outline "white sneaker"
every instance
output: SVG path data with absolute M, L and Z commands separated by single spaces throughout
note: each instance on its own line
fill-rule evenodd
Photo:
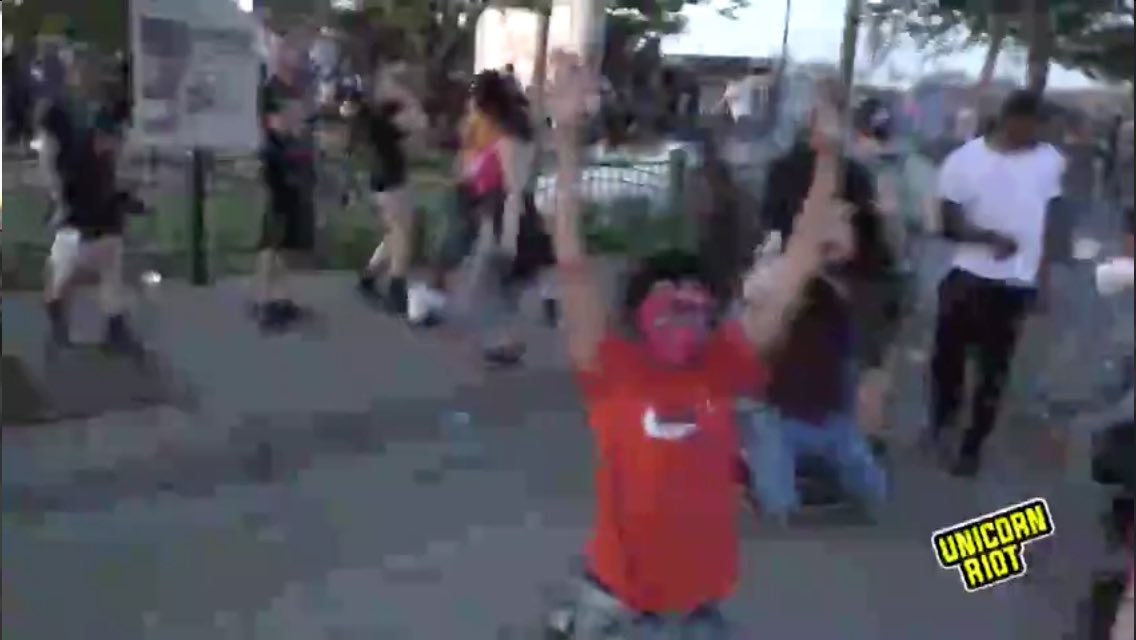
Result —
M 1134 283 L 1134 264 L 1132 259 L 1123 257 L 1113 259 L 1098 265 L 1095 272 L 1096 287 L 1099 293 L 1104 296 L 1116 295 L 1127 289 L 1132 288 Z
M 410 287 L 408 293 L 407 318 L 412 325 L 426 325 L 433 324 L 441 320 L 446 304 L 446 295 L 423 284 L 417 284 Z

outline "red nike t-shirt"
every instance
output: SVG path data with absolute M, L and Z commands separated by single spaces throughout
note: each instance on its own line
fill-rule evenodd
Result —
M 638 611 L 681 612 L 725 598 L 732 592 L 737 576 L 737 488 L 735 467 L 739 452 L 734 415 L 735 398 L 753 393 L 765 381 L 765 372 L 737 323 L 727 323 L 715 333 L 700 364 L 685 369 L 669 369 L 653 364 L 641 344 L 612 335 L 600 345 L 595 370 L 579 373 L 597 446 L 596 520 L 589 550 L 590 571 L 618 598 Z

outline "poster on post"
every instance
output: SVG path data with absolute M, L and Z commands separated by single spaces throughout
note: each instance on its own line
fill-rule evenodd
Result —
M 254 17 L 244 12 L 231 0 L 131 0 L 131 37 L 134 71 L 134 136 L 139 144 L 146 145 L 233 151 L 255 150 L 261 142 L 258 121 L 258 90 L 262 58 L 257 51 L 259 27 Z

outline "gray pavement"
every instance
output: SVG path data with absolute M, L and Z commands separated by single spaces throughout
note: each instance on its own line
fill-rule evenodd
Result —
M 289 640 L 375 638 L 450 639 L 539 638 L 534 626 L 578 564 L 590 522 L 592 453 L 574 385 L 555 335 L 533 322 L 522 329 L 530 346 L 529 363 L 518 373 L 488 373 L 475 356 L 475 341 L 451 330 L 425 334 L 394 323 L 356 300 L 346 275 L 310 275 L 297 280 L 297 298 L 324 310 L 322 321 L 300 335 L 260 337 L 244 314 L 243 283 L 233 280 L 203 290 L 168 282 L 140 307 L 140 319 L 161 371 L 194 402 L 126 408 L 83 419 L 3 431 L 2 629 L 6 638 L 45 640 L 80 638 Z M 875 526 L 855 526 L 834 521 L 784 530 L 764 525 L 744 513 L 742 582 L 726 609 L 748 638 L 954 639 L 958 638 L 1064 640 L 1075 624 L 1073 612 L 1101 558 L 1095 518 L 1101 506 L 1099 492 L 1043 455 L 1031 372 L 1038 362 L 1025 356 L 1003 428 L 993 436 L 990 467 L 976 482 L 957 481 L 933 469 L 914 452 L 913 440 L 923 422 L 923 379 L 935 282 L 945 269 L 945 248 L 931 240 L 917 252 L 921 309 L 907 327 L 893 423 L 895 499 Z M 1049 499 L 1059 533 L 1030 551 L 1030 578 L 976 594 L 964 594 L 956 575 L 937 568 L 929 547 L 932 530 L 1038 494 Z M 41 351 L 43 327 L 36 297 L 5 293 L 4 353 L 20 355 L 41 378 L 51 375 Z M 1052 331 L 1095 336 L 1107 314 L 1068 312 Z M 1098 360 L 1072 357 L 1058 363 L 1057 387 L 1100 373 Z M 1047 352 L 1053 333 L 1034 328 L 1023 353 Z M 125 384 L 90 364 L 90 389 Z M 1090 300 L 1077 288 L 1068 302 Z
M 7 638 L 283 639 L 348 638 L 478 639 L 540 637 L 533 627 L 578 562 L 591 518 L 591 452 L 576 393 L 555 337 L 534 323 L 526 328 L 531 360 L 521 373 L 486 373 L 474 356 L 473 343 L 451 332 L 425 334 L 398 325 L 355 300 L 347 276 L 307 276 L 297 282 L 298 297 L 327 311 L 322 326 L 304 335 L 263 338 L 254 331 L 244 314 L 241 283 L 230 280 L 200 291 L 170 283 L 149 304 L 148 333 L 166 368 L 194 390 L 195 407 L 155 407 L 3 433 L 3 632 Z M 762 526 L 745 513 L 742 582 L 727 610 L 750 638 L 1062 638 L 1096 554 L 1095 501 L 1087 488 L 1041 468 L 1020 428 L 1003 430 L 993 460 L 1008 460 L 974 483 L 958 482 L 928 468 L 910 450 L 922 403 L 914 388 L 896 415 L 895 502 L 874 527 L 825 523 L 786 531 Z M 955 575 L 937 568 L 928 546 L 931 530 L 1034 494 L 1049 497 L 1060 534 L 1039 547 L 1033 579 L 978 594 L 964 594 Z M 5 295 L 5 344 L 31 344 L 39 311 L 34 297 Z M 918 379 L 919 351 L 912 344 L 908 379 Z M 468 426 L 454 412 L 469 414 Z

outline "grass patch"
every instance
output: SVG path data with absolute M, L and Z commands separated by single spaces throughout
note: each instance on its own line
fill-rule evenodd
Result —
M 250 272 L 253 264 L 265 206 L 263 190 L 255 180 L 227 177 L 213 183 L 205 209 L 209 272 L 214 277 Z M 590 251 L 595 253 L 640 255 L 662 246 L 692 246 L 693 236 L 689 216 L 653 210 L 647 198 L 629 197 L 602 206 L 590 205 L 583 215 L 583 228 Z M 39 287 L 43 263 L 52 239 L 46 224 L 47 197 L 36 187 L 9 184 L 4 187 L 3 282 L 5 288 Z M 153 213 L 128 221 L 128 242 L 131 250 L 166 276 L 183 277 L 188 273 L 190 206 L 187 191 L 174 190 L 161 197 L 148 196 Z M 338 202 L 319 202 L 323 220 L 314 263 L 317 268 L 354 270 L 366 261 L 381 236 L 372 203 L 363 197 L 346 208 Z M 418 225 L 415 254 L 421 263 L 429 260 L 439 247 L 454 205 L 447 173 L 425 171 L 415 172 L 413 185 Z M 439 168 L 450 160 L 440 156 L 429 161 Z

